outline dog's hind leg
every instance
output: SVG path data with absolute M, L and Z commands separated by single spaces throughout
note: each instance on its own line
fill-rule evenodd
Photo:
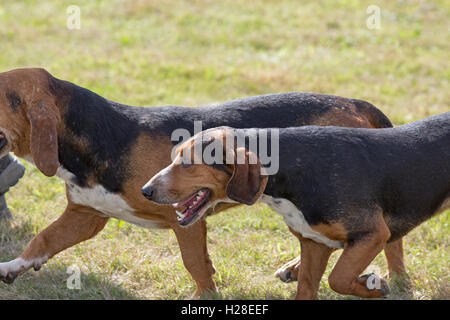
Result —
M 300 242 L 301 244 L 301 263 L 298 272 L 298 287 L 295 299 L 300 300 L 309 300 L 316 299 L 320 283 L 322 276 L 325 271 L 330 255 L 335 249 L 329 247 L 323 244 L 318 243 L 312 240 L 303 238 Z
M 366 234 L 363 238 L 352 241 L 351 239 L 345 244 L 343 252 L 330 275 L 329 280 L 330 287 L 335 291 L 341 294 L 353 295 L 365 298 L 376 298 L 388 296 L 390 290 L 387 282 L 375 274 L 360 276 L 360 275 L 383 248 L 390 236 L 390 232 L 382 217 L 378 223 L 362 230 L 361 234 Z
M 297 279 L 301 262 L 301 257 L 299 254 L 299 256 L 285 264 L 274 273 L 274 276 L 278 278 L 282 281 L 286 283 L 288 283 L 292 281 L 297 281 Z M 289 231 L 298 238 L 300 242 L 304 239 L 299 233 L 294 231 L 292 228 L 288 227 Z
M 404 264 L 403 251 L 403 245 L 402 238 L 398 239 L 398 240 L 387 243 L 386 244 L 384 249 L 386 258 L 387 260 L 389 273 L 389 277 L 392 277 L 394 275 L 400 275 L 405 273 L 406 269 Z
M 406 268 L 404 264 L 403 251 L 403 237 L 397 240 L 386 244 L 384 250 L 386 258 L 388 264 L 389 276 L 391 278 L 395 275 L 401 275 L 406 272 Z M 297 277 L 301 262 L 300 255 L 294 259 L 288 262 L 281 267 L 276 271 L 274 275 L 282 281 L 288 283 L 293 281 L 297 281 Z
M 302 260 L 303 260 L 303 256 L 307 257 L 311 257 L 311 248 L 315 249 L 312 254 L 317 253 L 312 257 L 322 260 L 319 258 L 327 256 L 327 261 L 329 256 L 335 249 L 330 248 L 324 245 L 318 243 L 306 238 L 303 238 L 299 233 L 295 232 L 292 228 L 288 227 L 291 232 L 298 238 L 301 244 L 301 255 L 292 260 L 288 262 L 280 268 L 275 272 L 274 276 L 278 278 L 282 281 L 287 283 L 293 281 L 297 281 Z M 308 270 L 310 263 L 307 268 L 306 265 L 304 270 Z M 328 249 L 332 250 L 328 253 Z M 320 277 L 323 275 L 321 273 Z
M 108 219 L 100 215 L 93 209 L 75 205 L 73 206 L 69 205 L 63 214 L 54 222 L 32 239 L 23 253 L 17 258 L 11 261 L 0 264 L 0 280 L 8 283 L 12 283 L 16 277 L 31 268 L 33 268 L 37 271 L 49 259 L 59 252 L 83 241 L 91 238 L 103 229 Z

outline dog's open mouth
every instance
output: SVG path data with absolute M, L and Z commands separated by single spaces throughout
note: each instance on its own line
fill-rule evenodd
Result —
M 191 196 L 186 200 L 178 203 L 174 203 L 173 206 L 177 209 L 178 221 L 181 226 L 187 226 L 191 224 L 200 219 L 204 212 L 206 211 L 207 207 L 205 206 L 208 202 L 210 198 L 211 194 L 211 190 L 205 188 L 198 191 Z M 179 210 L 184 209 L 181 211 Z
M 7 143 L 7 140 L 6 135 L 2 132 L 0 130 L 0 152 Z

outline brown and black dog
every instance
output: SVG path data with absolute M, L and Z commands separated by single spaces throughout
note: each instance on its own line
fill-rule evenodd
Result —
M 6 282 L 11 282 L 20 274 L 31 268 L 37 270 L 49 259 L 59 252 L 94 236 L 102 230 L 111 216 L 147 228 L 172 228 L 178 240 L 184 264 L 196 282 L 198 295 L 209 290 L 217 290 L 213 279 L 214 269 L 208 254 L 206 243 L 206 223 L 202 221 L 189 228 L 180 227 L 171 206 L 151 203 L 141 195 L 141 187 L 156 173 L 171 162 L 171 149 L 178 141 L 172 141 L 171 136 L 175 129 L 185 128 L 192 134 L 194 121 L 202 121 L 203 129 L 225 125 L 239 128 L 260 127 L 258 128 L 300 126 L 312 124 L 373 128 L 392 127 L 391 123 L 382 112 L 367 102 L 327 95 L 307 93 L 287 93 L 253 97 L 200 108 L 176 107 L 172 106 L 147 108 L 128 106 L 107 100 L 92 92 L 66 81 L 57 79 L 42 69 L 18 69 L 0 74 L 0 157 L 11 152 L 34 163 L 41 172 L 48 176 L 58 175 L 66 182 L 68 204 L 64 213 L 53 223 L 34 238 L 19 257 L 9 262 L 0 263 L 0 278 Z M 385 247 L 390 271 L 403 272 L 401 239 Z M 297 258 L 278 273 L 282 280 L 294 279 L 300 262 Z M 237 204 L 226 204 L 216 207 L 217 212 Z
M 351 128 L 310 126 L 276 129 L 236 129 L 223 127 L 202 132 L 180 146 L 172 163 L 152 178 L 143 188 L 142 192 L 148 199 L 160 204 L 172 204 L 177 210 L 179 223 L 184 226 L 192 225 L 204 216 L 208 209 L 222 202 L 250 204 L 261 201 L 283 216 L 286 223 L 301 242 L 301 259 L 297 299 L 311 299 L 316 297 L 319 284 L 331 253 L 338 248 L 344 249 L 329 278 L 330 287 L 337 292 L 367 298 L 385 297 L 390 291 L 387 282 L 375 274 L 360 275 L 388 242 L 396 241 L 421 223 L 438 213 L 450 208 L 450 112 L 439 115 L 399 127 L 374 130 Z M 279 160 L 275 170 L 269 174 L 265 155 L 268 148 L 273 160 Z

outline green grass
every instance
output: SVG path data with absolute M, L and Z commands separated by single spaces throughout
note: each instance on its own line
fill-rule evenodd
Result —
M 44 67 L 56 76 L 88 88 L 112 100 L 133 105 L 199 105 L 252 95 L 290 91 L 314 91 L 368 100 L 383 110 L 397 125 L 450 110 L 450 81 L 448 19 L 450 8 L 447 1 L 253 1 L 80 1 L 25 1 L 3 0 L 0 4 L 0 71 L 29 66 Z M 38 272 L 29 271 L 10 286 L 0 283 L 0 299 L 185 299 L 195 291 L 193 282 L 183 266 L 173 232 L 161 230 L 149 231 L 112 219 L 104 230 L 95 238 L 59 254 Z M 299 253 L 298 241 L 289 233 L 281 217 L 262 205 L 240 208 L 209 218 L 208 246 L 217 271 L 215 278 L 221 290 L 217 298 L 230 299 L 288 299 L 294 296 L 297 284 L 283 284 L 271 275 L 276 269 Z M 410 280 L 391 281 L 393 299 L 449 299 L 449 211 L 423 224 L 407 236 L 405 243 L 406 262 Z M 7 261 L 17 256 L 31 238 L 59 216 L 66 204 L 63 183 L 55 178 L 47 179 L 33 167 L 28 165 L 26 176 L 8 193 L 7 198 L 15 217 L 14 221 L 0 223 L 0 261 Z M 81 7 L 81 30 L 67 30 L 66 25 L 66 7 L 74 3 Z M 382 11 L 380 31 L 366 29 L 366 7 L 372 4 L 378 5 Z M 67 268 L 74 264 L 81 266 L 82 290 L 66 289 Z M 319 294 L 319 299 L 349 299 L 331 291 L 324 275 Z M 385 258 L 380 254 L 370 266 L 372 270 L 386 271 Z M 326 271 L 328 275 L 339 254 L 335 252 Z

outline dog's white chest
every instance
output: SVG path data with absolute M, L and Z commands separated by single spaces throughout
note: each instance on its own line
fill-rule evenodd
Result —
M 90 188 L 83 188 L 76 185 L 73 181 L 74 175 L 70 172 L 61 166 L 55 174 L 66 182 L 70 197 L 72 202 L 85 206 L 93 208 L 107 216 L 126 221 L 139 226 L 147 228 L 159 228 L 159 223 L 149 220 L 140 218 L 134 215 L 135 210 L 129 206 L 127 202 L 119 195 L 108 191 L 102 185 L 96 185 Z
M 263 194 L 259 201 L 266 203 L 269 207 L 283 216 L 285 221 L 292 229 L 301 234 L 304 238 L 308 238 L 333 248 L 341 248 L 344 246 L 341 242 L 329 239 L 320 233 L 313 230 L 307 222 L 302 213 L 293 203 L 286 199 L 280 198 L 274 198 L 270 196 Z

